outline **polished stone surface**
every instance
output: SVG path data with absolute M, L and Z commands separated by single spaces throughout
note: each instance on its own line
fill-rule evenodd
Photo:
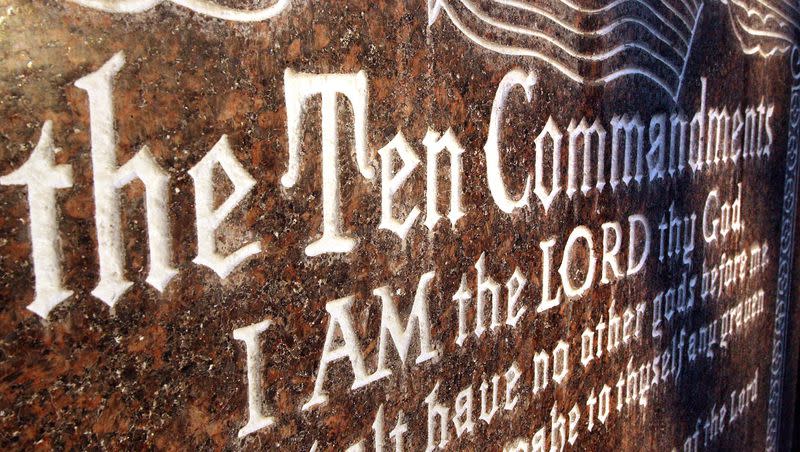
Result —
M 9 1 L 0 14 L 0 304 L 0 444 L 3 449 L 123 449 L 372 450 L 422 450 L 431 445 L 450 450 L 561 450 L 753 450 L 788 446 L 788 436 L 775 436 L 769 422 L 792 416 L 774 409 L 793 396 L 797 352 L 795 295 L 779 290 L 792 280 L 794 206 L 800 77 L 796 40 L 800 14 L 782 2 L 631 1 L 603 8 L 603 2 L 430 0 L 380 1 L 265 1 Z M 598 166 L 596 134 L 587 167 L 577 127 L 603 128 L 602 166 Z M 58 289 L 65 296 L 50 309 L 30 308 L 37 296 Z M 613 325 L 619 325 L 620 344 L 608 346 Z M 212 263 L 241 249 L 242 260 Z M 138 154 L 132 173 L 116 171 Z M 322 135 L 338 131 L 338 147 Z M 21 176 L 26 160 L 40 166 Z M 709 131 L 718 118 L 729 127 Z

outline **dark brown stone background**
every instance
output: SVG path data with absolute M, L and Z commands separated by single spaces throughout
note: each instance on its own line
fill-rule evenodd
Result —
M 739 179 L 745 183 L 746 231 L 736 242 L 705 252 L 711 257 L 769 237 L 771 265 L 759 283 L 766 293 L 766 312 L 713 363 L 694 367 L 667 393 L 661 385 L 647 409 L 610 416 L 610 423 L 590 434 L 581 429 L 578 450 L 667 450 L 682 443 L 696 421 L 759 366 L 759 402 L 713 446 L 723 450 L 763 450 L 788 119 L 789 65 L 786 55 L 765 59 L 743 56 L 719 4 L 707 4 L 678 105 L 647 81 L 630 77 L 601 88 L 582 88 L 538 61 L 494 55 L 470 43 L 442 16 L 427 30 L 426 0 L 295 0 L 279 17 L 257 24 L 238 24 L 211 19 L 167 3 L 140 14 L 114 15 L 59 1 L 11 0 L 0 26 L 0 175 L 9 173 L 26 161 L 46 119 L 53 120 L 59 162 L 73 165 L 75 187 L 58 192 L 65 286 L 76 293 L 43 320 L 24 308 L 34 297 L 26 190 L 0 185 L 0 449 L 256 449 L 308 450 L 316 439 L 322 450 L 342 449 L 370 435 L 377 407 L 385 402 L 387 433 L 401 408 L 407 414 L 409 450 L 421 450 L 426 439 L 424 398 L 440 378 L 440 399 L 450 404 L 460 389 L 506 370 L 514 359 L 524 371 L 519 390 L 531 387 L 533 353 L 571 336 L 573 346 L 590 319 L 593 326 L 615 298 L 622 305 L 650 299 L 680 276 L 680 267 L 657 265 L 652 252 L 645 273 L 612 285 L 594 286 L 589 296 L 540 315 L 532 313 L 540 297 L 541 241 L 556 235 L 560 247 L 573 227 L 586 223 L 597 237 L 600 224 L 643 212 L 654 225 L 671 203 L 701 211 L 708 191 L 717 185 L 727 200 Z M 775 145 L 767 161 L 611 194 L 608 190 L 570 201 L 561 193 L 546 216 L 538 202 L 522 214 L 506 215 L 495 206 L 487 188 L 483 150 L 494 92 L 501 77 L 514 66 L 538 71 L 532 104 L 513 93 L 504 134 L 506 178 L 517 193 L 525 173 L 533 171 L 533 140 L 551 114 L 565 131 L 570 119 L 601 117 L 605 125 L 617 113 L 693 112 L 699 106 L 700 76 L 709 77 L 709 106 L 757 104 L 762 96 L 775 104 Z M 442 132 L 451 126 L 464 147 L 464 203 L 467 213 L 454 233 L 443 220 L 430 238 L 419 217 L 403 248 L 395 235 L 379 229 L 380 184 L 358 176 L 350 152 L 342 152 L 344 225 L 361 240 L 352 254 L 307 258 L 302 250 L 320 230 L 319 102 L 313 99 L 306 121 L 302 173 L 298 185 L 287 191 L 279 185 L 288 157 L 283 87 L 284 68 L 317 73 L 366 71 L 369 77 L 369 147 L 373 152 L 390 141 L 399 126 L 422 159 L 422 138 L 429 127 Z M 122 50 L 127 62 L 116 79 L 114 98 L 120 163 L 146 145 L 170 176 L 172 255 L 179 272 L 162 295 L 145 283 L 147 253 L 142 184 L 135 183 L 123 190 L 127 277 L 135 283 L 112 310 L 90 294 L 98 279 L 86 94 L 72 84 Z M 329 403 L 306 412 L 299 410 L 312 391 L 327 322 L 325 302 L 356 293 L 353 311 L 370 369 L 373 365 L 381 306 L 371 289 L 387 284 L 413 295 L 420 274 L 436 269 L 431 298 L 433 336 L 443 358 L 401 370 L 393 358 L 394 376 L 351 393 L 350 365 L 332 364 L 328 376 Z M 263 250 L 222 281 L 210 270 L 190 262 L 196 253 L 193 187 L 187 172 L 226 133 L 237 156 L 258 184 L 228 219 L 230 247 L 260 239 Z M 464 272 L 474 281 L 473 265 L 485 250 L 490 275 L 502 285 L 519 265 L 529 282 L 522 300 L 529 310 L 520 326 L 458 349 L 453 342 L 458 315 L 451 299 Z M 500 411 L 489 427 L 479 421 L 476 432 L 451 441 L 450 450 L 497 449 L 515 436 L 531 437 L 546 421 L 555 400 L 564 413 L 591 388 L 612 380 L 630 357 L 650 353 L 650 347 L 639 345 L 604 363 L 608 372 L 573 370 L 566 386 L 536 397 L 524 393 L 514 419 Z M 245 350 L 231 331 L 269 317 L 276 321 L 263 338 L 265 403 L 277 424 L 241 439 L 235 434 L 247 421 Z M 407 206 L 424 205 L 424 170 L 421 165 L 403 193 Z M 350 104 L 340 101 L 341 149 L 352 149 Z M 716 311 L 704 306 L 687 325 L 699 325 Z M 699 234 L 692 268 L 701 268 L 704 249 Z M 405 313 L 412 301 L 409 295 L 397 299 Z M 736 293 L 744 295 L 759 287 L 752 281 Z

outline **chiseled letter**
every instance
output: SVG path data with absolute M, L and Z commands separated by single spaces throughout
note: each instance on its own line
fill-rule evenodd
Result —
M 664 179 L 666 172 L 666 149 L 667 119 L 665 113 L 655 115 L 651 118 L 649 126 L 649 135 L 650 149 L 646 155 L 646 159 L 648 166 L 648 172 L 649 180 Z
M 557 288 L 555 296 L 551 298 L 550 293 L 551 282 L 550 275 L 552 264 L 552 249 L 556 242 L 555 237 L 548 240 L 540 242 L 540 247 L 542 250 L 542 298 L 537 308 L 537 312 L 541 312 L 556 307 L 561 303 L 562 287 Z
M 471 385 L 457 394 L 455 401 L 455 414 L 452 420 L 454 424 L 456 432 L 456 437 L 461 437 L 464 432 L 472 433 L 476 424 L 473 420 L 473 391 Z
M 485 310 L 486 298 L 487 292 L 490 297 L 492 302 L 490 327 L 493 331 L 500 326 L 500 286 L 491 277 L 486 274 L 485 251 L 476 263 L 475 266 L 477 272 L 476 305 L 476 322 L 475 333 L 477 337 L 481 336 L 485 330 Z
M 515 209 L 524 207 L 528 205 L 531 191 L 531 180 L 529 175 L 526 179 L 524 192 L 520 198 L 516 200 L 511 199 L 509 195 L 503 179 L 500 154 L 500 140 L 503 111 L 508 93 L 518 84 L 524 89 L 527 101 L 530 102 L 532 98 L 532 86 L 537 82 L 534 73 L 526 73 L 519 69 L 513 69 L 505 75 L 499 84 L 491 110 L 487 141 L 484 147 L 487 169 L 487 179 L 491 194 L 497 205 L 503 212 L 510 213 Z
M 628 264 L 627 275 L 629 276 L 637 273 L 642 270 L 647 261 L 649 255 L 651 243 L 651 230 L 647 219 L 644 215 L 638 214 L 629 216 L 629 243 Z M 635 253 L 636 245 L 638 241 L 637 224 L 641 225 L 641 228 L 644 233 L 644 242 L 642 246 L 642 251 L 637 260 Z
M 381 158 L 381 220 L 378 228 L 390 230 L 399 236 L 401 241 L 405 241 L 406 236 L 421 211 L 416 205 L 402 222 L 393 216 L 393 196 L 402 186 L 419 163 L 419 159 L 413 151 L 403 135 L 401 130 L 396 135 L 388 144 L 378 151 Z M 401 159 L 402 165 L 399 171 L 394 175 L 394 150 Z
M 630 186 L 633 179 L 640 185 L 644 176 L 644 134 L 645 128 L 638 113 L 632 116 L 626 114 L 621 117 L 617 115 L 612 118 L 611 169 L 610 184 L 614 191 L 620 182 L 620 169 L 622 169 L 622 181 L 626 186 Z M 623 162 L 619 161 L 620 145 L 620 137 L 624 137 L 624 151 Z M 636 144 L 636 153 L 634 158 L 633 142 L 635 136 Z
M 302 410 L 307 410 L 315 406 L 326 402 L 328 397 L 323 388 L 326 376 L 327 368 L 330 363 L 346 357 L 350 360 L 354 376 L 354 380 L 351 389 L 355 389 L 365 386 L 376 379 L 375 375 L 367 375 L 359 340 L 355 332 L 350 308 L 354 300 L 353 295 L 327 303 L 326 308 L 330 317 L 312 397 L 303 405 Z M 342 345 L 334 346 L 337 342 L 337 328 L 341 333 Z
M 120 198 L 119 189 L 138 177 L 144 185 L 146 192 L 146 213 L 150 259 L 150 270 L 146 281 L 161 292 L 177 272 L 170 263 L 171 245 L 167 208 L 169 175 L 157 164 L 146 145 L 125 164 L 118 168 L 113 101 L 113 79 L 125 63 L 123 52 L 118 52 L 98 70 L 77 80 L 75 86 L 87 92 L 89 103 L 92 167 L 93 171 L 96 227 L 97 231 L 100 279 L 92 294 L 112 307 L 132 283 L 124 277 L 124 261 L 125 253 L 120 215 Z
M 441 136 L 436 132 L 429 129 L 422 142 L 427 147 L 426 176 L 426 215 L 425 224 L 431 231 L 442 217 L 437 208 L 438 192 L 438 154 L 446 148 L 450 155 L 450 205 L 448 215 L 451 227 L 455 227 L 457 221 L 464 216 L 461 199 L 462 185 L 462 167 L 461 156 L 465 151 L 450 128 Z
M 194 181 L 198 253 L 193 262 L 211 268 L 222 278 L 226 278 L 235 267 L 247 258 L 260 251 L 260 243 L 252 242 L 225 257 L 216 251 L 216 231 L 222 222 L 255 185 L 255 181 L 236 158 L 231 149 L 226 135 L 223 135 L 220 139 L 199 163 L 188 171 Z M 218 163 L 234 186 L 233 192 L 218 208 L 214 209 L 214 194 L 213 171 Z
M 262 412 L 262 383 L 261 373 L 262 369 L 261 354 L 257 339 L 259 335 L 271 326 L 272 321 L 268 319 L 233 331 L 234 339 L 245 342 L 246 349 L 248 392 L 248 409 L 249 415 L 247 424 L 239 430 L 237 437 L 241 438 L 249 434 L 273 424 L 275 418 L 266 416 Z
M 322 237 L 306 246 L 305 253 L 311 257 L 326 253 L 348 253 L 355 247 L 356 240 L 343 232 L 341 222 L 338 156 L 337 94 L 341 94 L 349 100 L 352 106 L 354 117 L 354 136 L 356 161 L 360 172 L 366 179 L 373 179 L 374 173 L 367 147 L 366 138 L 368 94 L 367 74 L 363 71 L 354 74 L 319 74 L 299 73 L 287 68 L 284 74 L 284 86 L 286 103 L 289 158 L 287 171 L 281 178 L 282 185 L 288 188 L 295 186 L 299 177 L 300 167 L 300 144 L 302 140 L 302 122 L 307 99 L 317 94 L 321 95 L 322 163 L 323 232 Z
M 703 156 L 706 125 L 706 102 L 707 78 L 701 76 L 701 87 L 700 110 L 696 112 L 689 125 L 690 129 L 689 151 L 688 160 L 689 166 L 693 172 L 700 172 L 703 167 L 704 158 Z
M 619 267 L 617 256 L 621 250 L 622 242 L 622 230 L 619 222 L 608 222 L 601 225 L 603 233 L 603 248 L 602 259 L 601 284 L 608 284 L 614 280 L 623 277 L 624 273 Z M 610 240 L 612 230 L 614 239 L 612 247 Z
M 457 301 L 458 305 L 458 334 L 454 342 L 459 346 L 463 346 L 464 340 L 468 337 L 467 330 L 467 310 L 466 303 L 471 299 L 472 295 L 467 287 L 466 274 L 463 274 L 459 288 L 456 293 L 452 296 L 453 301 Z
M 605 184 L 604 168 L 605 164 L 605 148 L 606 132 L 598 118 L 590 127 L 584 117 L 578 124 L 573 118 L 568 127 L 569 138 L 568 149 L 567 188 L 566 193 L 571 200 L 578 189 L 578 139 L 582 137 L 583 143 L 581 158 L 583 162 L 582 182 L 580 188 L 581 192 L 585 195 L 591 190 L 592 140 L 592 134 L 597 137 L 596 141 L 597 189 L 601 192 Z
M 376 289 L 372 292 L 381 298 L 382 304 L 377 369 L 374 375 L 374 379 L 383 378 L 391 374 L 391 370 L 386 366 L 386 345 L 390 337 L 400 358 L 401 363 L 405 364 L 412 340 L 413 327 L 417 327 L 419 334 L 419 355 L 416 360 L 418 364 L 436 357 L 438 353 L 431 345 L 430 322 L 428 311 L 428 291 L 430 284 L 434 277 L 434 271 L 422 275 L 419 281 L 414 300 L 405 328 L 400 325 L 400 317 L 389 287 L 385 286 Z
M 536 149 L 535 166 L 535 187 L 534 192 L 540 200 L 546 213 L 557 195 L 562 189 L 560 180 L 561 172 L 560 166 L 561 156 L 561 142 L 563 135 L 560 131 L 557 124 L 550 116 L 545 126 L 534 141 Z M 545 185 L 544 164 L 546 138 L 548 135 L 552 141 L 553 148 L 551 161 L 552 169 L 551 186 L 549 190 Z
M 585 226 L 578 226 L 572 232 L 568 238 L 565 246 L 561 265 L 558 271 L 561 277 L 564 294 L 569 298 L 573 298 L 581 296 L 590 288 L 594 280 L 596 262 L 592 235 L 589 229 Z M 572 262 L 575 256 L 574 247 L 578 239 L 582 239 L 586 242 L 586 246 L 588 258 L 588 268 L 585 274 L 583 283 L 577 287 L 573 286 L 570 276 L 570 271 Z
M 507 317 L 506 324 L 515 327 L 517 323 L 528 308 L 523 306 L 518 309 L 515 307 L 523 290 L 527 283 L 527 280 L 517 266 L 514 272 L 509 280 L 506 282 L 506 286 L 508 294 L 507 301 Z
M 433 452 L 437 447 L 435 440 L 436 428 L 436 417 L 439 417 L 440 440 L 437 448 L 444 449 L 449 441 L 448 429 L 449 409 L 447 406 L 443 405 L 438 402 L 438 393 L 441 381 L 437 381 L 433 389 L 425 399 L 425 402 L 428 406 L 427 427 L 427 445 L 425 452 Z
M 35 296 L 33 302 L 26 307 L 43 318 L 47 318 L 49 312 L 60 303 L 72 295 L 72 291 L 65 289 L 62 285 L 62 271 L 59 253 L 57 209 L 55 192 L 57 188 L 70 188 L 73 183 L 71 165 L 54 165 L 54 157 L 59 150 L 54 148 L 52 138 L 52 122 L 48 120 L 44 123 L 39 141 L 26 162 L 14 172 L 0 178 L 0 185 L 27 185 L 30 214 L 30 228 L 35 285 Z

